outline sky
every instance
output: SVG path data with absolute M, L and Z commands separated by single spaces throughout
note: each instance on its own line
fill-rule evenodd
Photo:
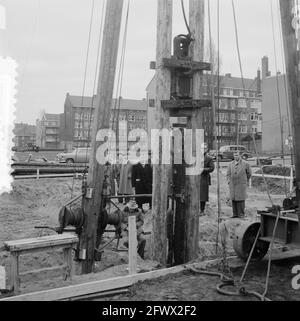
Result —
M 0 32 L 0 54 L 10 56 L 18 62 L 18 85 L 16 121 L 34 124 L 42 109 L 49 113 L 62 113 L 66 94 L 79 95 L 93 95 L 97 55 L 97 47 L 103 7 L 103 0 L 0 0 L 0 4 L 6 8 L 6 30 Z M 274 13 L 275 39 L 277 70 L 283 71 L 283 64 L 279 23 L 278 0 L 234 0 L 238 27 L 239 43 L 244 77 L 254 78 L 261 65 L 261 58 L 265 55 L 269 57 L 272 74 L 276 73 L 271 14 L 271 2 Z M 131 99 L 142 99 L 146 97 L 146 87 L 155 73 L 149 67 L 150 61 L 155 61 L 156 37 L 157 0 L 130 0 L 130 8 L 123 80 L 121 97 Z M 221 74 L 230 73 L 234 76 L 240 76 L 235 36 L 233 14 L 231 0 L 220 0 L 220 36 Z M 187 33 L 182 13 L 180 0 L 173 0 L 173 35 Z M 217 0 L 210 0 L 213 43 L 217 44 Z M 94 1 L 94 10 L 89 53 L 87 61 L 88 36 L 93 2 Z M 205 24 L 206 44 L 208 46 L 208 23 L 207 0 L 205 0 L 206 6 Z M 126 8 L 128 0 L 124 0 L 124 12 L 120 43 L 123 39 Z M 87 69 L 85 87 L 84 82 L 85 66 L 87 62 Z M 187 14 L 188 12 L 188 0 L 184 0 Z

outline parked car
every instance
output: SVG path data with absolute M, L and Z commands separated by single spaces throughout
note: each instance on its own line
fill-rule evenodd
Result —
M 59 153 L 57 156 L 57 158 L 58 162 L 63 163 L 88 163 L 91 150 L 91 148 L 89 147 L 83 147 L 81 148 L 74 148 L 71 152 L 67 152 Z
M 234 156 L 233 156 L 236 151 L 240 151 L 244 159 L 247 159 L 252 157 L 252 154 L 247 150 L 245 146 L 239 145 L 240 146 L 234 145 L 225 145 L 227 146 L 223 146 L 219 149 L 218 158 L 219 156 L 219 160 L 233 160 L 234 158 Z

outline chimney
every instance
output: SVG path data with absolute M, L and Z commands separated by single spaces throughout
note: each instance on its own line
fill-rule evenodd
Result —
M 269 61 L 267 56 L 264 56 L 262 59 L 262 80 L 265 79 L 265 78 L 270 76 L 272 74 L 269 71 Z
M 257 76 L 256 80 L 257 84 L 257 92 L 260 93 L 261 93 L 261 72 L 259 68 L 257 71 Z

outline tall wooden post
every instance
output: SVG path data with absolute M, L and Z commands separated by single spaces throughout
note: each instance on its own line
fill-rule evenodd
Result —
M 97 227 L 102 198 L 102 191 L 104 176 L 104 165 L 99 164 L 96 159 L 96 153 L 100 143 L 96 141 L 97 130 L 109 128 L 110 112 L 112 104 L 112 100 L 118 51 L 119 39 L 123 5 L 123 0 L 108 0 L 106 7 L 106 12 L 103 36 L 101 59 L 98 87 L 98 92 L 99 104 L 95 110 L 95 117 L 93 123 L 92 148 L 89 165 L 89 172 L 87 180 L 87 184 L 90 194 L 85 197 L 83 203 L 85 218 L 80 247 L 81 251 L 81 259 L 83 259 L 82 268 L 83 273 L 92 273 L 93 267 L 97 236 Z
M 196 175 L 186 175 L 186 191 L 187 199 L 185 203 L 186 205 L 186 241 L 184 253 L 185 253 L 185 262 L 189 261 L 196 258 L 198 253 L 199 218 L 200 208 L 200 174 Z M 190 46 L 190 55 L 193 61 L 203 61 L 204 51 L 204 0 L 190 0 L 189 5 L 190 9 L 189 20 L 191 35 L 194 40 Z M 203 109 L 196 108 L 192 111 L 192 115 L 188 121 L 188 128 L 193 129 L 193 142 L 192 146 L 193 154 L 196 155 L 196 138 L 195 140 L 196 129 L 200 129 L 203 128 L 202 120 L 203 118 Z M 201 89 L 202 83 L 202 71 L 198 71 L 193 73 L 193 80 L 192 95 L 193 99 L 201 99 L 202 97 Z
M 299 204 L 300 209 L 300 132 L 300 90 L 299 92 L 300 84 L 300 58 L 299 52 L 297 49 L 296 31 L 299 35 L 299 31 L 293 28 L 299 28 L 298 24 L 293 13 L 295 2 L 292 0 L 280 0 L 280 6 L 282 26 L 283 39 L 288 85 L 288 92 L 290 113 L 293 137 L 294 155 L 294 161 L 297 185 L 296 194 Z
M 171 58 L 172 36 L 172 0 L 158 0 L 158 7 L 157 11 L 158 15 L 157 24 L 157 37 L 156 70 L 156 113 L 155 121 L 157 129 L 169 128 L 169 111 L 162 108 L 161 104 L 161 100 L 170 100 L 171 80 L 171 75 L 169 70 L 163 66 L 163 58 Z M 153 221 L 152 250 L 152 257 L 164 265 L 166 264 L 167 256 L 166 216 L 167 212 L 169 175 L 168 174 L 170 165 L 165 164 L 153 165 L 153 199 L 152 203 Z M 159 152 L 160 158 L 162 154 L 162 147 L 160 142 Z

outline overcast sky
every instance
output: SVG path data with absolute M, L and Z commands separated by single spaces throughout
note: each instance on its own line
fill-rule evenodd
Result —
M 0 0 L 0 4 L 6 8 L 7 27 L 5 32 L 0 32 L 6 54 L 16 59 L 19 65 L 19 78 L 17 110 L 17 122 L 21 121 L 34 124 L 40 110 L 44 109 L 49 113 L 62 113 L 66 93 L 81 95 L 83 91 L 84 70 L 86 58 L 88 35 L 92 4 L 92 0 Z M 157 0 L 131 0 L 122 94 L 122 98 L 141 99 L 146 96 L 145 89 L 153 75 L 153 71 L 149 69 L 149 62 L 155 59 L 156 33 L 156 18 Z M 283 71 L 278 14 L 278 0 L 235 0 L 238 27 L 244 77 L 254 78 L 261 63 L 262 56 L 267 55 L 270 59 L 270 68 L 274 75 L 275 67 L 270 3 L 272 2 L 274 11 L 278 70 Z M 220 0 L 220 50 L 222 62 L 222 73 L 230 73 L 234 76 L 240 76 L 235 40 L 234 25 L 231 0 Z M 85 92 L 86 96 L 92 94 L 96 64 L 97 40 L 100 27 L 103 0 L 95 0 L 95 9 Z M 180 5 L 180 0 L 173 0 L 174 5 L 173 28 L 174 36 L 180 33 L 186 33 L 185 27 Z M 217 0 L 210 0 L 212 15 L 213 40 L 216 44 L 216 6 Z M 128 0 L 124 0 L 124 13 L 126 8 Z M 208 19 L 206 14 L 206 33 L 208 29 Z M 185 0 L 186 9 L 188 13 L 188 0 Z

